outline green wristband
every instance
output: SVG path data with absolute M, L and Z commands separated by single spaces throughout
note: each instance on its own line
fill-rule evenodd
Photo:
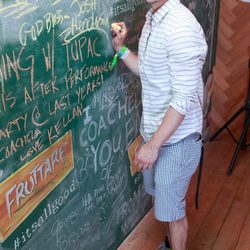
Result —
M 122 49 L 117 52 L 117 56 L 120 58 L 123 56 L 128 49 L 126 46 L 123 46 Z
M 118 59 L 119 58 L 123 56 L 124 54 L 128 49 L 126 46 L 123 46 L 122 49 L 117 52 L 116 53 L 113 58 L 111 66 L 111 70 L 113 70 L 117 63 Z

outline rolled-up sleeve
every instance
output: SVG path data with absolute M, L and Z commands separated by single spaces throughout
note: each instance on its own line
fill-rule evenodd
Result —
M 202 85 L 201 76 L 202 65 L 203 66 L 207 51 L 207 45 L 202 31 L 197 29 L 191 25 L 184 25 L 186 26 L 181 26 L 174 30 L 168 37 L 168 43 L 169 69 L 172 96 L 170 106 L 180 113 L 185 115 L 192 110 L 193 106 L 199 102 L 198 93 L 197 89 L 201 83 Z

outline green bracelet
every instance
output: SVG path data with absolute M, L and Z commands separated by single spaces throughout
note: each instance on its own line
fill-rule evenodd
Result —
M 128 48 L 125 46 L 123 46 L 122 49 L 117 52 L 118 59 L 119 58 L 120 58 L 124 55 Z
M 113 60 L 111 66 L 111 70 L 113 70 L 113 69 L 116 65 L 118 60 L 118 56 L 117 53 L 116 53 L 113 58 Z
M 119 58 L 126 52 L 127 48 L 126 46 L 123 46 L 122 49 L 117 52 L 116 53 L 113 58 L 113 60 L 111 66 L 111 70 L 113 70 L 117 63 L 118 59 L 119 56 Z

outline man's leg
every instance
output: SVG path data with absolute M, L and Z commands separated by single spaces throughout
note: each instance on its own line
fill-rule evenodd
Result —
M 191 178 L 197 167 L 199 162 L 201 150 L 201 140 L 196 141 L 200 134 L 195 133 L 188 136 L 174 144 L 161 148 L 158 160 L 155 164 L 155 216 L 157 220 L 164 222 L 168 224 L 169 238 L 172 250 L 186 250 L 187 245 L 188 225 L 186 214 L 186 202 L 185 198 Z
M 167 227 L 169 231 L 169 238 L 172 250 L 186 250 L 188 231 L 188 221 L 186 215 L 185 217 L 176 221 L 166 223 L 168 224 Z

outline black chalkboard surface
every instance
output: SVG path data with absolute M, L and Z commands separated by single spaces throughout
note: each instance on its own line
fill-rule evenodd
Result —
M 150 198 L 143 190 L 141 174 L 131 175 L 128 154 L 128 147 L 139 134 L 141 107 L 140 90 L 140 81 L 119 62 L 119 66 L 111 71 L 111 64 L 114 53 L 111 43 L 112 37 L 110 30 L 111 22 L 124 20 L 129 28 L 128 47 L 136 52 L 139 37 L 148 6 L 144 0 L 5 0 L 0 2 L 0 191 L 0 250 L 10 249 L 49 250 L 56 249 L 75 250 L 84 249 L 89 250 L 116 249 L 119 245 L 152 206 Z M 200 13 L 209 8 L 213 8 L 213 1 L 208 6 L 204 1 L 183 2 L 188 6 L 193 6 L 194 11 Z M 204 29 L 210 42 L 211 26 L 209 22 L 204 24 Z M 205 78 L 208 71 L 204 71 Z

